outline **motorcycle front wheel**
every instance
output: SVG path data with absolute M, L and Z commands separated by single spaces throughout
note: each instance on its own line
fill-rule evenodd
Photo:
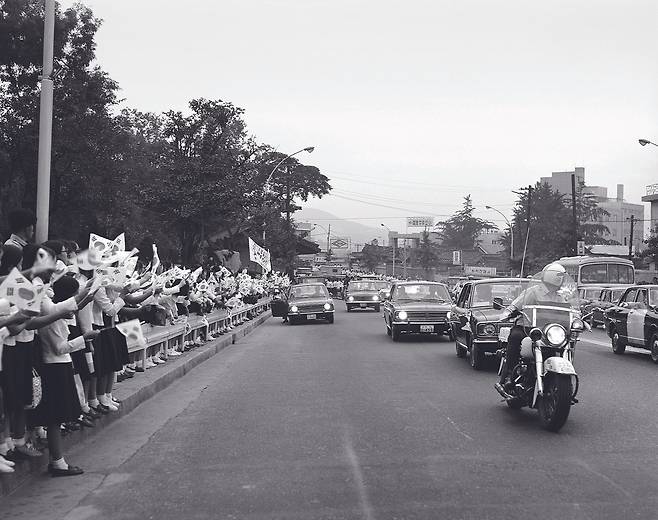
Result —
M 541 421 L 545 429 L 554 432 L 559 431 L 566 421 L 569 415 L 571 405 L 572 391 L 571 376 L 552 373 L 549 373 L 544 380 L 544 394 L 539 400 L 538 405 L 538 409 Z

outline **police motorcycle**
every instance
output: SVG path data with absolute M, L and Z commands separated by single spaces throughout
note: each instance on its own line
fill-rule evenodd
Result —
M 514 367 L 510 367 L 508 385 L 496 383 L 495 388 L 511 409 L 526 407 L 537 408 L 543 428 L 556 433 L 566 422 L 572 405 L 578 403 L 579 377 L 573 365 L 575 350 L 580 334 L 591 329 L 579 311 L 576 283 L 564 272 L 564 281 L 557 293 L 559 297 L 546 302 L 535 298 L 520 306 L 509 318 L 523 327 L 526 337 L 522 339 L 520 360 Z M 514 322 L 504 321 L 499 324 L 499 348 L 496 354 L 500 357 L 499 376 L 507 372 L 506 350 L 508 337 Z M 540 272 L 532 278 L 529 287 L 542 283 Z M 523 299 L 528 289 L 518 298 Z

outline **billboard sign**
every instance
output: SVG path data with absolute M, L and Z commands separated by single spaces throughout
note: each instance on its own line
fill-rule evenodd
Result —
M 349 239 L 345 237 L 332 237 L 330 241 L 330 245 L 331 249 L 347 249 L 349 246 Z
M 494 276 L 498 273 L 496 267 L 471 266 L 464 266 L 464 274 L 469 275 L 475 275 Z
M 425 216 L 416 216 L 414 217 L 407 217 L 407 227 L 421 227 L 425 228 L 432 227 L 434 223 L 433 217 Z

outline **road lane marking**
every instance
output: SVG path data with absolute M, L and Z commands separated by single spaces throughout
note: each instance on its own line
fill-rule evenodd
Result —
M 448 416 L 446 415 L 447 420 L 459 434 L 472 441 L 474 440 L 472 437 L 460 429 L 458 425 Z M 444 412 L 432 402 L 428 399 L 425 399 L 426 403 L 435 410 L 441 414 Z
M 625 489 L 625 488 L 618 484 L 609 477 L 604 474 L 597 471 L 592 468 L 588 463 L 581 459 L 576 459 L 577 464 L 589 472 L 607 482 L 626 497 L 628 499 L 632 499 L 632 494 Z
M 375 518 L 366 489 L 364 477 L 355 451 L 353 445 L 350 435 L 346 427 L 345 434 L 345 450 L 353 475 L 361 508 L 365 519 L 368 520 L 375 520 Z

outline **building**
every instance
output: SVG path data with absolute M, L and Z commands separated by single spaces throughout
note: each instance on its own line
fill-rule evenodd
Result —
M 653 233 L 656 226 L 658 226 L 658 184 L 654 184 L 646 186 L 646 195 L 642 197 L 642 202 L 648 202 L 651 204 L 650 209 L 650 221 L 651 223 L 650 232 Z
M 606 210 L 610 215 L 601 217 L 600 222 L 609 228 L 609 233 L 602 238 L 615 241 L 622 245 L 628 247 L 630 239 L 630 220 L 631 214 L 637 222 L 634 226 L 633 239 L 633 245 L 636 251 L 641 251 L 644 246 L 643 240 L 644 236 L 643 230 L 644 208 L 643 204 L 635 204 L 624 200 L 624 184 L 617 184 L 616 197 L 612 198 L 608 197 L 608 191 L 606 187 L 598 186 L 587 186 L 585 180 L 585 169 L 577 166 L 573 171 L 553 172 L 551 177 L 541 177 L 541 182 L 546 183 L 554 190 L 571 197 L 572 191 L 571 176 L 575 175 L 576 185 L 584 184 L 584 190 L 595 197 L 600 208 Z
M 476 237 L 477 244 L 486 254 L 493 255 L 498 254 L 504 251 L 504 246 L 502 240 L 504 233 L 498 229 L 492 229 L 488 230 L 484 230 Z

